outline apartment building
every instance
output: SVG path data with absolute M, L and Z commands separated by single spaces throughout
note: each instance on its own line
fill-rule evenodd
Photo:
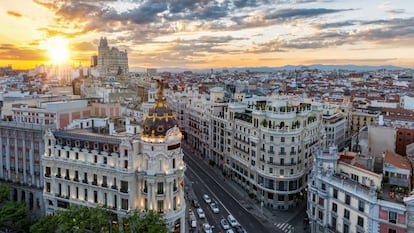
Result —
M 403 162 L 404 158 L 394 153 L 390 153 L 385 156 L 384 173 L 374 173 L 364 165 L 362 161 L 369 159 L 361 157 L 355 153 L 349 152 L 339 155 L 336 146 L 319 150 L 315 157 L 312 173 L 309 175 L 308 202 L 307 213 L 310 220 L 310 226 L 311 232 L 341 232 L 345 233 L 354 232 L 358 233 L 363 232 L 399 233 L 408 232 L 412 232 L 413 228 L 408 222 L 414 217 L 414 205 L 413 196 L 408 189 L 403 189 L 397 184 L 390 180 L 390 163 L 398 162 Z M 409 164 L 407 159 L 404 164 Z
M 153 210 L 163 214 L 171 231 L 185 233 L 185 206 L 183 186 L 185 166 L 181 146 L 182 135 L 177 125 L 175 113 L 169 109 L 164 96 L 159 92 L 152 108 L 148 110 L 142 123 L 138 123 L 132 120 L 119 118 L 113 119 L 106 117 L 91 117 L 74 121 L 67 129 L 48 131 L 45 137 L 45 151 L 42 161 L 44 176 L 43 196 L 47 214 L 52 214 L 71 205 L 80 205 L 92 207 L 100 206 L 112 211 L 117 218 L 121 218 L 131 211 L 136 210 L 144 211 Z
M 71 120 L 91 115 L 92 109 L 86 100 L 70 100 L 66 101 L 42 102 L 33 106 L 26 104 L 12 104 L 12 114 L 9 121 L 0 121 L 0 154 L 2 158 L 0 161 L 0 177 L 1 181 L 10 183 L 11 189 L 11 195 L 13 200 L 26 202 L 29 210 L 36 216 L 40 216 L 44 215 L 45 211 L 42 193 L 44 183 L 43 180 L 43 169 L 41 165 L 41 157 L 45 151 L 44 141 L 43 136 L 48 129 L 66 127 Z M 104 114 L 107 112 L 102 110 L 101 112 Z
M 220 167 L 249 193 L 265 205 L 277 209 L 284 209 L 293 208 L 303 196 L 307 181 L 307 176 L 312 166 L 312 157 L 316 146 L 320 143 L 323 134 L 322 117 L 322 106 L 315 104 L 297 102 L 297 98 L 285 96 L 256 96 L 248 95 L 244 96 L 242 101 L 232 102 L 227 99 L 225 89 L 216 87 L 210 90 L 210 95 L 199 95 L 186 102 L 183 116 L 187 118 L 183 127 L 187 134 L 187 142 L 193 149 L 209 159 L 211 163 Z M 175 95 L 174 100 L 177 105 L 183 98 L 177 98 L 185 94 L 181 93 Z

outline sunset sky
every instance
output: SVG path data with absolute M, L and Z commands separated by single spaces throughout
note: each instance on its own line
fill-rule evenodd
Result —
M 107 36 L 109 45 L 128 51 L 130 67 L 164 68 L 170 67 L 195 68 L 244 67 L 321 64 L 394 65 L 414 68 L 414 0 L 385 1 L 367 0 L 219 0 L 128 0 L 124 1 L 110 0 L 0 0 L 0 66 L 12 64 L 14 68 L 29 68 L 61 59 L 70 64 L 89 65 L 90 55 L 96 55 L 100 36 Z M 65 46 L 70 51 L 66 54 Z

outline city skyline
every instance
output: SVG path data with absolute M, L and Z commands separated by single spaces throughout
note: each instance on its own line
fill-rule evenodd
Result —
M 0 18 L 4 26 L 0 34 L 0 66 L 11 64 L 17 68 L 30 68 L 36 65 L 55 63 L 63 63 L 88 65 L 90 56 L 97 54 L 98 40 L 103 36 L 107 37 L 109 45 L 128 52 L 129 66 L 156 68 L 177 67 L 195 69 L 230 67 L 246 67 L 321 64 L 392 65 L 407 67 L 414 67 L 414 30 L 413 3 L 406 1 L 333 1 L 302 0 L 256 1 L 245 0 L 235 1 L 163 1 L 153 0 L 140 2 L 128 1 L 99 1 L 83 0 L 75 1 L 17 0 L 0 2 L 1 11 Z

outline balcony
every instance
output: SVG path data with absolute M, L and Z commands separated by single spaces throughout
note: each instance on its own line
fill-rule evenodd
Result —
M 57 173 L 56 178 L 62 178 L 62 177 L 59 173 L 58 175 Z
M 120 192 L 124 193 L 128 193 L 128 189 L 124 189 L 122 188 L 121 187 Z
M 45 177 L 51 177 L 51 174 L 49 173 L 45 173 Z
M 86 179 L 82 180 L 82 183 L 88 184 L 88 180 L 84 180 Z
M 79 182 L 79 178 L 74 178 L 73 181 L 78 182 Z
M 275 154 L 275 151 L 271 150 L 269 150 L 268 153 L 271 154 Z
M 104 183 L 100 186 L 107 188 L 108 187 L 107 183 Z
M 117 190 L 118 188 L 116 185 L 112 185 L 111 188 Z
M 95 179 L 93 182 L 92 180 L 92 185 L 97 185 L 97 181 Z

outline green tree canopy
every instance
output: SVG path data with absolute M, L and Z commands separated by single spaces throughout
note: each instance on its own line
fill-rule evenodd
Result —
M 145 212 L 134 211 L 133 213 L 127 216 L 122 219 L 123 231 L 125 233 L 136 233 L 140 232 L 151 233 L 167 233 L 168 231 L 166 222 L 162 215 L 158 213 L 153 211 Z

